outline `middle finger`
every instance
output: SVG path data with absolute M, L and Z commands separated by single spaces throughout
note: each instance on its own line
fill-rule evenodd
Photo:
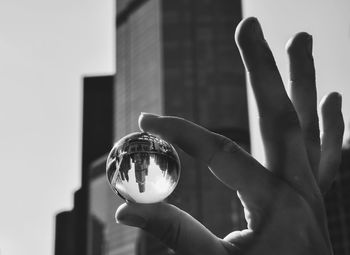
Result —
M 297 112 L 307 151 L 310 164 L 314 174 L 316 177 L 320 156 L 320 141 L 317 111 L 317 100 L 315 78 L 315 72 L 314 63 L 312 55 L 312 37 L 306 33 L 299 33 L 290 40 L 287 45 L 287 50 L 289 57 L 290 79 L 290 89 L 292 102 Z

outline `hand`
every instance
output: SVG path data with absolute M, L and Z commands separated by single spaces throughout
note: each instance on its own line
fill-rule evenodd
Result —
M 142 130 L 156 134 L 173 143 L 192 156 L 206 163 L 215 176 L 237 193 L 244 207 L 247 229 L 230 233 L 223 239 L 218 238 L 192 217 L 174 206 L 164 203 L 145 205 L 127 203 L 119 207 L 116 214 L 117 222 L 142 228 L 157 237 L 167 245 L 181 254 L 197 255 L 202 254 L 220 255 L 229 254 L 313 254 L 317 255 L 332 254 L 332 248 L 330 243 L 322 194 L 327 190 L 334 178 L 340 162 L 342 139 L 344 126 L 341 111 L 341 96 L 337 93 L 332 93 L 323 99 L 321 105 L 322 128 L 320 137 L 316 101 L 315 74 L 312 53 L 312 38 L 306 33 L 299 33 L 290 40 L 287 46 L 290 70 L 291 99 L 287 95 L 271 52 L 264 38 L 260 25 L 255 18 L 248 18 L 240 23 L 236 31 L 236 40 L 255 95 L 259 111 L 261 130 L 266 154 L 267 166 L 263 166 L 232 141 L 227 138 L 209 131 L 186 120 L 174 117 L 162 117 L 148 114 L 140 116 L 139 125 Z

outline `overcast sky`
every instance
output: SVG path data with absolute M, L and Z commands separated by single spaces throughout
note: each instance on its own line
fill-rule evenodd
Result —
M 58 211 L 71 209 L 74 190 L 80 186 L 82 75 L 109 74 L 115 72 L 114 19 L 114 0 L 80 0 L 50 0 L 1 0 L 0 5 L 0 162 L 0 255 L 20 255 L 24 254 L 47 255 L 53 254 L 54 230 L 54 216 Z M 284 52 L 284 46 L 289 37 L 299 31 L 307 31 L 314 36 L 314 50 L 319 90 L 319 98 L 327 92 L 338 90 L 343 94 L 344 110 L 347 127 L 349 130 L 350 96 L 348 76 L 350 63 L 350 45 L 349 41 L 350 27 L 350 2 L 346 0 L 329 1 L 325 0 L 247 0 L 243 2 L 245 16 L 257 16 L 263 25 L 266 37 L 274 52 L 282 74 L 286 75 L 286 56 Z M 252 121 L 254 133 L 256 129 L 256 122 Z M 257 145 L 255 151 L 261 151 Z
M 0 255 L 19 255 L 24 254 L 53 255 L 54 229 L 54 218 L 55 212 L 72 208 L 73 191 L 80 185 L 82 82 L 82 75 L 114 73 L 115 69 L 114 21 L 115 5 L 114 0 L 50 0 L 0 0 L 0 161 L 1 165 L 0 176 Z

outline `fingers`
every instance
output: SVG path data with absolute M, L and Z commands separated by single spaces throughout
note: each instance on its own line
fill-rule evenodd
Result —
M 233 190 L 240 190 L 252 203 L 256 202 L 261 204 L 270 200 L 271 185 L 271 174 L 247 153 L 232 141 L 227 138 L 212 132 L 189 121 L 175 117 L 160 116 L 148 114 L 142 114 L 139 119 L 139 125 L 142 130 L 148 132 L 153 133 L 178 146 L 187 153 L 207 164 L 216 177 Z
M 319 171 L 318 176 L 318 180 L 321 191 L 324 193 L 328 190 L 336 175 L 341 161 L 341 153 L 342 143 L 344 128 L 344 123 L 341 111 L 341 95 L 337 93 L 331 93 L 322 100 L 320 105 L 321 107 L 322 124 L 321 141 L 321 154 Z
M 271 51 L 265 39 L 260 25 L 257 19 L 252 17 L 242 21 L 237 27 L 235 35 L 236 42 L 239 48 L 245 67 L 249 74 L 249 78 L 254 91 L 259 111 L 260 117 L 263 117 L 273 115 L 277 116 L 280 112 L 289 111 L 293 109 L 285 90 L 278 70 Z
M 312 38 L 309 34 L 302 32 L 293 37 L 287 44 L 287 50 L 289 58 L 290 78 L 291 99 L 297 113 L 308 156 L 309 161 L 314 174 L 317 175 L 320 153 L 320 142 L 318 121 L 317 108 L 317 100 L 315 80 L 315 71 L 312 53 Z
M 139 126 L 141 130 L 158 135 L 168 141 L 176 144 L 187 153 L 207 164 L 209 164 L 213 156 L 222 144 L 224 141 L 225 137 L 216 134 L 192 122 L 176 117 L 161 116 L 147 113 L 142 113 L 139 118 Z
M 248 18 L 240 23 L 235 34 L 237 44 L 248 73 L 259 111 L 261 132 L 265 148 L 268 169 L 291 184 L 298 190 L 304 193 L 309 189 L 311 182 L 316 191 L 317 187 L 307 160 L 307 155 L 301 133 L 297 115 L 293 106 L 284 88 L 284 86 L 272 54 L 264 38 L 259 22 L 254 18 Z
M 116 213 L 116 217 L 117 221 L 126 225 L 137 227 L 141 228 L 153 235 L 166 245 L 180 254 L 187 255 L 210 254 L 215 254 L 222 255 L 227 254 L 221 240 L 214 235 L 200 223 L 187 213 L 174 206 L 164 203 L 141 205 L 128 203 L 120 206 Z

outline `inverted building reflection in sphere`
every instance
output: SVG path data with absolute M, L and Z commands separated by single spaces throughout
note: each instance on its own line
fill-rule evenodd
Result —
M 160 202 L 170 195 L 175 188 L 179 179 L 180 173 L 180 163 L 178 155 L 173 146 L 164 140 L 148 133 L 132 133 L 122 138 L 115 144 L 110 153 L 107 160 L 107 167 L 106 172 L 108 181 L 114 191 L 124 199 L 132 202 L 141 203 L 151 203 Z

